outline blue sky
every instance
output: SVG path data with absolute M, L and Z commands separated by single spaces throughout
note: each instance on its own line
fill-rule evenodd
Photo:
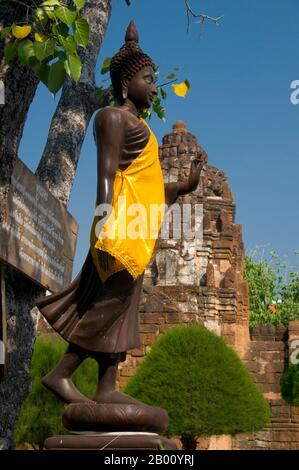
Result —
M 299 249 L 298 185 L 299 171 L 299 106 L 291 103 L 291 82 L 299 79 L 299 36 L 298 32 L 299 0 L 189 0 L 194 9 L 215 16 L 225 15 L 220 27 L 208 22 L 199 37 L 199 26 L 193 22 L 187 35 L 184 0 L 133 0 L 129 9 L 123 0 L 114 0 L 111 20 L 98 62 L 97 81 L 102 80 L 98 70 L 104 58 L 113 55 L 123 43 L 125 30 L 130 20 L 134 19 L 139 30 L 141 46 L 160 67 L 162 75 L 170 72 L 173 67 L 181 66 L 180 79 L 188 78 L 192 87 L 186 98 L 178 98 L 170 91 L 166 104 L 167 119 L 165 124 L 156 117 L 152 119 L 151 126 L 160 143 L 164 134 L 168 133 L 177 119 L 184 120 L 188 129 L 197 136 L 199 142 L 209 154 L 209 164 L 224 170 L 232 190 L 237 207 L 236 222 L 242 224 L 245 246 L 248 251 L 256 246 L 265 247 L 266 253 L 273 249 L 294 264 L 299 262 L 292 252 Z M 91 131 L 92 121 L 85 139 L 69 206 L 69 210 L 79 223 L 80 227 L 74 266 L 74 275 L 79 271 L 88 249 L 90 226 L 93 214 L 96 184 L 96 151 Z M 58 96 L 54 99 L 48 90 L 41 83 L 31 106 L 18 156 L 34 171 L 42 153 L 47 137 L 50 121 L 58 101 Z

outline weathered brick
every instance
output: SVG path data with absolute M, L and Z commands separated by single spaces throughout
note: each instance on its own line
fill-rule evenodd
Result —
M 260 353 L 260 357 L 269 361 L 279 361 L 277 360 L 283 361 L 284 359 L 284 353 L 282 352 L 264 351 L 261 351 Z
M 166 322 L 169 323 L 179 323 L 181 319 L 181 316 L 179 312 L 174 312 L 172 313 L 167 313 L 166 316 Z
M 280 372 L 280 373 L 284 372 L 285 368 L 285 366 L 284 362 L 280 361 L 274 361 L 276 362 L 271 362 L 266 365 L 265 370 L 266 373 L 273 373 Z
M 279 341 L 272 341 L 274 342 L 269 342 L 269 344 L 267 350 L 270 351 L 284 351 L 286 347 L 284 343 Z
M 281 389 L 279 384 L 275 384 L 263 383 L 259 385 L 264 393 L 271 392 L 276 393 L 280 393 Z
M 169 157 L 176 157 L 178 153 L 177 151 L 177 147 L 176 146 L 172 146 L 170 149 L 169 155 L 171 156 Z
M 271 407 L 272 413 L 272 417 L 275 418 L 280 417 L 284 419 L 290 419 L 291 417 L 291 407 L 288 405 L 284 405 L 286 406 L 277 406 L 279 407 L 273 406 Z
M 179 326 L 179 324 L 163 324 L 165 325 L 161 325 L 160 330 L 161 333 L 165 332 L 165 331 L 174 327 L 175 326 Z
M 143 312 L 147 313 L 156 312 L 164 312 L 165 309 L 163 304 L 153 303 L 152 304 L 149 300 L 149 303 L 146 303 L 143 307 Z
M 121 376 L 119 380 L 118 385 L 119 390 L 123 390 L 126 386 L 128 382 L 128 377 L 123 377 Z
M 182 323 L 198 323 L 200 322 L 200 318 L 197 314 L 193 313 L 183 313 L 185 314 L 181 314 L 180 319 Z
M 250 363 L 250 361 L 246 361 L 245 364 L 247 369 L 251 372 L 258 372 L 260 370 L 261 366 L 258 362 L 251 361 Z
M 269 384 L 279 384 L 281 376 L 281 374 L 275 374 L 267 373 L 265 374 L 255 374 L 255 378 L 258 383 Z
M 165 315 L 167 314 L 162 314 L 159 312 L 147 312 L 143 314 L 142 315 L 141 323 L 142 322 L 146 324 L 162 324 L 165 320 Z
M 132 350 L 131 349 L 130 353 L 133 357 L 137 356 L 135 357 L 143 356 L 145 355 L 145 351 L 144 348 L 136 348 Z
M 154 333 L 158 331 L 158 326 L 154 324 L 141 324 L 139 328 L 141 334 L 142 333 Z
M 266 341 L 252 341 L 250 344 L 250 350 L 253 351 L 257 351 L 259 352 L 264 351 L 268 351 L 269 343 Z
M 122 377 L 130 377 L 134 375 L 135 371 L 135 369 L 133 368 L 128 368 L 126 367 L 122 369 L 121 374 Z
M 251 361 L 256 362 L 258 360 L 259 356 L 258 351 L 254 351 L 251 350 L 247 351 L 246 350 L 246 354 L 245 352 L 243 359 L 247 361 Z
M 295 442 L 299 442 L 299 431 L 287 430 L 273 430 L 273 432 L 272 437 L 273 441 L 277 441 L 282 443 L 284 442 L 288 443 Z
M 140 335 L 140 340 L 142 345 L 149 345 L 153 344 L 153 342 L 157 339 L 157 335 L 154 333 L 144 333 Z

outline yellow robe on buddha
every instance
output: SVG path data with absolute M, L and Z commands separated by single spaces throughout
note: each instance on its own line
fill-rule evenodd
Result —
M 150 138 L 144 149 L 134 161 L 123 171 L 117 169 L 113 189 L 112 206 L 114 210 L 105 223 L 100 234 L 96 237 L 96 217 L 93 223 L 90 236 L 92 258 L 103 283 L 113 274 L 126 268 L 134 280 L 143 273 L 151 258 L 163 220 L 165 212 L 165 193 L 164 180 L 158 153 L 158 143 L 155 136 L 145 121 L 144 122 L 150 130 Z M 98 249 L 109 253 L 113 258 L 108 271 L 103 270 L 99 264 Z M 142 205 L 135 207 L 131 204 Z

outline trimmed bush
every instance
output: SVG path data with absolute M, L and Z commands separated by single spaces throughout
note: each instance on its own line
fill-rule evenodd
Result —
M 284 373 L 281 380 L 281 391 L 283 399 L 288 403 L 295 405 L 299 405 L 299 364 L 290 364 L 288 368 Z
M 169 426 L 166 434 L 170 436 L 180 436 L 185 448 L 195 448 L 197 437 L 226 434 L 249 433 L 257 431 L 266 426 L 270 418 L 270 407 L 260 391 L 253 381 L 249 373 L 237 355 L 225 342 L 222 338 L 199 326 L 191 325 L 175 327 L 167 331 L 153 346 L 150 352 L 128 383 L 125 392 L 147 404 L 159 406 L 167 410 L 170 420 Z
M 42 447 L 45 439 L 50 436 L 68 433 L 61 423 L 61 415 L 65 405 L 41 384 L 41 379 L 51 370 L 55 367 L 67 348 L 67 343 L 61 338 L 54 339 L 48 336 L 38 336 L 35 343 L 30 372 L 32 380 L 32 391 L 23 404 L 14 434 L 14 439 L 17 444 L 25 442 L 34 443 Z M 91 359 L 87 359 L 81 365 L 73 376 L 73 381 L 80 391 L 88 397 L 92 397 L 95 391 L 98 374 L 97 365 L 95 361 Z

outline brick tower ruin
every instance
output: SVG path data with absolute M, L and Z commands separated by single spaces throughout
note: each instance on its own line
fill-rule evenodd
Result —
M 140 306 L 140 322 L 141 344 L 140 348 L 130 351 L 120 370 L 119 384 L 122 388 L 141 362 L 153 343 L 165 330 L 174 326 L 189 323 L 198 323 L 224 337 L 230 346 L 238 353 L 271 405 L 273 415 L 271 424 L 266 429 L 252 435 L 224 436 L 202 440 L 199 444 L 202 448 L 217 449 L 299 449 L 299 409 L 283 403 L 280 393 L 280 379 L 288 361 L 288 340 L 299 338 L 299 324 L 294 322 L 288 328 L 263 325 L 256 327 L 250 340 L 249 331 L 249 303 L 248 286 L 243 276 L 245 256 L 241 225 L 235 223 L 235 203 L 224 172 L 207 164 L 201 173 L 201 182 L 193 193 L 178 198 L 177 203 L 181 206 L 189 203 L 193 209 L 197 203 L 202 209 L 202 217 L 197 223 L 202 226 L 203 233 L 202 243 L 196 243 L 195 237 L 175 239 L 159 237 L 152 259 L 145 273 L 142 298 Z M 196 137 L 188 131 L 183 121 L 177 121 L 173 126 L 172 132 L 164 136 L 160 150 L 160 159 L 165 182 L 174 182 L 188 178 L 190 166 L 190 159 L 198 153 L 206 153 L 198 144 Z M 170 217 L 170 227 L 174 217 Z M 181 221 L 182 227 L 184 223 L 183 217 Z

